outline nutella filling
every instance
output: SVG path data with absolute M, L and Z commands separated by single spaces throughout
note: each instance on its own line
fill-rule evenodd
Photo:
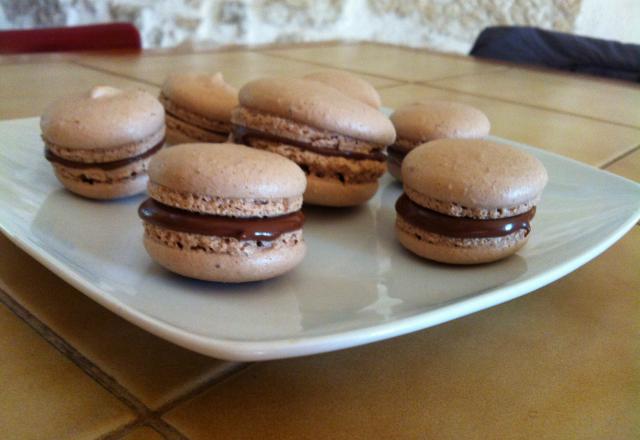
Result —
M 298 141 L 264 132 L 246 127 L 234 124 L 232 130 L 234 141 L 251 147 L 251 139 L 260 139 L 284 144 L 294 146 L 301 149 L 310 151 L 321 155 L 330 156 L 339 156 L 354 160 L 372 160 L 382 162 L 386 160 L 386 155 L 380 151 L 368 153 L 364 153 L 344 151 L 328 148 L 316 147 L 310 143 Z
M 145 159 L 151 156 L 157 152 L 163 147 L 165 141 L 163 138 L 159 143 L 155 145 L 150 149 L 141 154 L 136 156 L 109 162 L 86 163 L 69 160 L 56 155 L 45 146 L 45 157 L 48 161 L 60 164 L 68 168 L 83 169 L 97 168 L 104 170 L 111 170 L 123 167 L 137 161 Z
M 397 164 L 400 167 L 404 159 L 404 157 L 409 153 L 399 149 L 394 143 L 387 148 L 387 152 L 388 160 L 393 163 Z
M 239 218 L 197 213 L 168 206 L 149 198 L 141 204 L 138 210 L 139 217 L 146 222 L 175 231 L 195 234 L 234 238 L 240 240 L 273 241 L 285 233 L 301 229 L 304 222 L 304 214 L 300 211 L 276 217 L 256 218 Z
M 535 207 L 524 213 L 516 216 L 497 219 L 474 219 L 462 217 L 456 217 L 445 215 L 418 205 L 409 199 L 407 195 L 403 194 L 396 203 L 395 208 L 405 221 L 414 226 L 426 231 L 449 237 L 462 238 L 486 238 L 506 236 L 519 230 L 525 230 L 525 237 L 530 231 L 530 222 L 535 214 Z

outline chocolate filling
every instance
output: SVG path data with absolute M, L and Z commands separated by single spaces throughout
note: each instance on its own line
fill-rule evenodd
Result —
M 69 160 L 56 155 L 45 146 L 45 157 L 48 161 L 60 164 L 68 168 L 83 169 L 97 168 L 104 170 L 111 170 L 123 167 L 137 161 L 145 159 L 151 156 L 157 152 L 163 147 L 165 141 L 163 138 L 159 143 L 153 146 L 152 148 L 137 156 L 127 158 L 114 161 L 106 162 L 88 163 Z
M 234 124 L 232 129 L 234 141 L 251 147 L 251 139 L 260 139 L 279 143 L 294 146 L 301 149 L 310 151 L 321 155 L 330 156 L 339 156 L 354 160 L 372 160 L 382 162 L 386 161 L 386 155 L 380 151 L 368 153 L 364 153 L 345 151 L 328 148 L 317 147 L 310 143 L 298 141 L 264 132 L 246 127 Z
M 389 162 L 394 163 L 400 167 L 404 159 L 404 157 L 409 153 L 399 149 L 394 143 L 387 148 L 387 154 Z
M 462 238 L 483 238 L 500 237 L 508 235 L 519 230 L 525 230 L 525 237 L 530 231 L 530 222 L 535 214 L 535 207 L 525 213 L 515 216 L 497 219 L 476 219 L 448 216 L 420 206 L 410 200 L 407 195 L 403 194 L 396 203 L 395 208 L 405 221 L 416 227 L 426 231 L 449 237 Z
M 168 206 L 149 198 L 140 205 L 138 212 L 139 217 L 144 221 L 161 227 L 180 232 L 223 237 L 231 237 L 240 240 L 273 241 L 285 233 L 301 229 L 304 222 L 304 214 L 300 211 L 276 217 L 258 218 L 239 218 L 197 213 Z

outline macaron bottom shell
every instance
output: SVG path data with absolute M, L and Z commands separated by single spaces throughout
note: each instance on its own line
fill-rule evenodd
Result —
M 105 200 L 122 198 L 132 196 L 144 192 L 147 186 L 148 178 L 145 172 L 135 174 L 131 173 L 128 178 L 109 180 L 102 182 L 74 176 L 74 170 L 58 165 L 53 167 L 55 176 L 64 187 L 71 192 L 90 199 Z M 134 164 L 123 168 L 133 168 Z M 110 172 L 106 172 L 108 178 Z
M 306 244 L 301 240 L 296 245 L 267 250 L 250 255 L 237 255 L 218 253 L 209 253 L 199 250 L 182 249 L 169 246 L 145 235 L 144 240 L 144 246 L 150 256 L 159 264 L 170 271 L 184 276 L 205 281 L 213 281 L 229 283 L 237 283 L 266 280 L 283 274 L 291 270 L 302 261 L 306 253 Z
M 524 246 L 528 240 L 529 234 L 525 234 L 524 231 L 517 231 L 507 236 L 476 239 L 460 239 L 441 235 L 422 230 L 408 223 L 398 215 L 396 222 L 395 230 L 398 241 L 408 250 L 421 257 L 442 263 L 465 265 L 480 264 L 494 262 L 512 255 Z
M 401 168 L 401 164 L 394 160 L 388 158 L 387 163 L 387 169 L 390 174 L 397 180 L 400 182 L 402 182 Z
M 366 202 L 374 196 L 377 191 L 379 186 L 378 181 L 361 183 L 343 183 L 336 179 L 322 178 L 312 175 L 307 175 L 307 187 L 303 196 L 305 204 L 334 207 L 345 207 L 356 206 Z

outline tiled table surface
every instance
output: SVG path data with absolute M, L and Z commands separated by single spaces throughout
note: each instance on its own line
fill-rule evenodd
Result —
M 640 439 L 640 230 L 636 227 L 611 249 L 574 273 L 524 298 L 424 331 L 367 346 L 303 358 L 252 364 L 229 363 L 195 354 L 150 335 L 94 303 L 0 236 L 0 439 L 56 438 L 192 439 L 377 438 L 532 438 Z M 34 56 L 0 58 L 0 119 L 36 116 L 53 97 L 100 83 L 143 88 L 155 93 L 168 72 L 184 69 L 220 71 L 236 86 L 259 76 L 279 74 L 299 75 L 324 68 L 340 68 L 361 74 L 378 88 L 386 106 L 394 107 L 426 96 L 469 102 L 488 113 L 496 135 L 535 145 L 640 181 L 640 86 L 489 63 L 466 58 L 371 44 L 329 44 L 318 46 L 183 54 Z

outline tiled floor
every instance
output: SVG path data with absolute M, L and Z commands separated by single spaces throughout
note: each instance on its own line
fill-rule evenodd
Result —
M 364 44 L 362 45 L 351 45 L 278 50 L 266 51 L 268 53 L 292 59 L 336 67 L 379 76 L 407 81 L 421 81 L 463 76 L 503 70 L 503 66 L 487 63 L 469 58 L 455 57 L 449 57 L 430 53 L 426 51 L 420 51 L 375 45 Z
M 394 108 L 421 99 L 442 99 L 458 101 L 470 104 L 484 111 L 488 116 L 492 125 L 491 133 L 506 138 L 536 146 L 596 166 L 603 165 L 636 147 L 640 141 L 640 128 L 633 128 L 610 123 L 592 120 L 568 114 L 563 114 L 522 104 L 518 104 L 420 85 L 404 85 L 382 89 L 380 92 L 384 105 Z M 466 79 L 460 78 L 457 82 L 464 83 Z
M 640 183 L 640 144 L 632 153 L 612 163 L 605 169 L 609 171 Z
M 570 438 L 630 440 L 640 438 L 640 376 L 638 372 L 640 321 L 639 272 L 634 264 L 640 254 L 640 229 L 635 228 L 602 256 L 573 273 L 531 295 L 425 331 L 358 348 L 309 357 L 247 365 L 215 360 L 186 350 L 151 335 L 101 307 L 58 278 L 0 234 L 0 439 L 74 438 L 138 439 L 439 438 Z M 35 116 L 61 91 L 81 91 L 96 83 L 145 88 L 154 94 L 168 73 L 175 70 L 221 70 L 236 87 L 254 77 L 276 74 L 300 75 L 332 66 L 359 72 L 381 90 L 385 105 L 394 107 L 423 98 L 444 98 L 467 102 L 484 110 L 491 118 L 494 134 L 541 147 L 640 181 L 640 125 L 631 109 L 639 108 L 638 94 L 614 83 L 582 79 L 569 82 L 561 75 L 515 69 L 464 58 L 365 44 L 260 51 L 141 56 L 88 56 L 15 64 L 0 62 L 0 118 Z M 40 81 L 45 71 L 49 82 Z
M 629 111 L 629 109 L 640 109 L 640 87 L 631 88 L 623 83 L 585 77 L 572 77 L 562 74 L 515 68 L 506 70 L 475 75 L 462 81 L 455 79 L 447 79 L 429 82 L 430 85 L 476 94 L 482 96 L 526 103 L 544 108 L 605 120 L 640 128 L 640 110 Z
M 141 88 L 157 95 L 158 89 L 141 82 L 99 72 L 65 62 L 56 62 L 54 63 L 35 63 L 8 65 L 0 65 L 0 78 L 2 78 L 0 88 L 0 119 L 9 119 L 40 115 L 48 104 L 60 96 L 60 91 L 63 90 L 67 93 L 78 93 L 83 92 L 95 85 L 104 84 L 125 88 Z M 44 74 L 47 81 L 41 80 Z
M 239 365 L 206 357 L 164 341 L 129 323 L 94 302 L 40 265 L 34 265 L 32 259 L 3 236 L 0 236 L 0 286 L 54 332 L 68 342 L 108 375 L 118 384 L 127 389 L 149 408 L 156 409 L 192 391 L 233 371 Z
M 228 82 L 237 87 L 253 79 L 273 75 L 301 76 L 327 68 L 255 52 L 223 52 L 219 53 L 188 54 L 175 56 L 165 55 L 159 55 L 151 57 L 130 56 L 94 57 L 87 56 L 76 61 L 80 64 L 110 72 L 141 79 L 154 84 L 161 85 L 169 74 L 176 71 L 183 71 L 187 70 L 211 72 L 221 71 Z M 376 87 L 381 87 L 398 84 L 398 81 L 370 75 L 362 76 Z
M 121 440 L 161 440 L 165 437 L 152 428 L 144 426 L 136 428 L 132 431 L 127 433 Z
M 86 374 L 4 306 L 0 304 L 0 436 L 4 439 L 56 438 L 91 439 L 96 438 L 134 419 L 135 413 L 117 398 L 105 390 Z

